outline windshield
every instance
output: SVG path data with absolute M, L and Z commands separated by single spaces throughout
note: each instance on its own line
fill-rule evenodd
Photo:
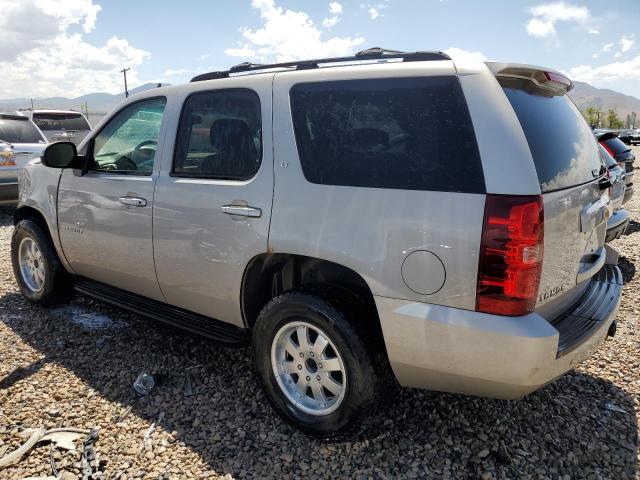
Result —
M 67 131 L 72 130 L 90 130 L 90 126 L 84 117 L 78 113 L 33 113 L 33 122 L 42 130 L 63 130 Z
M 0 140 L 10 143 L 46 143 L 35 125 L 25 117 L 24 119 L 12 119 L 0 118 Z
M 589 126 L 571 100 L 564 94 L 558 94 L 539 87 L 527 80 L 511 78 L 501 78 L 500 82 L 519 120 L 527 140 L 536 168 L 541 189 L 543 193 L 571 187 L 591 181 L 601 174 L 601 164 L 597 141 Z

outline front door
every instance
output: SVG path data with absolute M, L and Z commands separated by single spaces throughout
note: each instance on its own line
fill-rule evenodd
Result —
M 273 173 L 271 135 L 271 78 L 245 78 L 246 88 L 221 89 L 197 92 L 184 99 L 174 150 L 168 144 L 165 151 L 174 158 L 165 160 L 156 188 L 153 226 L 156 267 L 159 282 L 167 303 L 207 316 L 241 326 L 240 291 L 244 271 L 251 258 L 267 251 L 267 246 L 273 187 Z
M 74 271 L 79 275 L 157 300 L 163 300 L 154 269 L 152 234 L 152 216 L 155 182 L 159 168 L 158 152 L 163 151 L 161 134 L 166 98 L 151 98 L 129 104 L 111 118 L 95 136 L 94 160 L 84 175 L 78 170 L 65 170 L 60 181 L 58 200 L 59 230 L 63 252 Z

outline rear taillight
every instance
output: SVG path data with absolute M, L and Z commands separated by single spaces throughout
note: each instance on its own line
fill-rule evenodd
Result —
M 612 149 L 605 143 L 601 143 L 602 147 L 609 153 L 614 160 L 615 160 L 616 156 Z
M 541 196 L 527 196 L 493 195 L 488 194 L 486 199 L 477 284 L 476 311 L 501 315 L 518 316 L 533 311 L 538 293 L 543 255 L 543 201 Z

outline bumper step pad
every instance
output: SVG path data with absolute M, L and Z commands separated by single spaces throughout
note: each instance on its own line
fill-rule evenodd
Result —
M 616 308 L 623 284 L 622 274 L 619 268 L 613 265 L 605 265 L 590 281 L 590 285 L 585 293 L 575 305 L 575 306 L 552 323 L 559 333 L 558 358 L 579 346 L 581 342 L 589 337 L 590 332 L 599 327 L 601 323 L 608 318 L 612 311 Z

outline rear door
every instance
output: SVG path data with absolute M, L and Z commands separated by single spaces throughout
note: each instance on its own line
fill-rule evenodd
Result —
M 156 272 L 163 294 L 169 304 L 242 327 L 243 323 L 240 307 L 240 292 L 244 270 L 252 258 L 267 251 L 267 247 L 273 191 L 273 163 L 271 135 L 271 75 L 256 75 L 234 80 L 231 86 L 222 79 L 204 83 L 201 91 L 184 91 L 183 96 L 176 96 L 177 106 L 169 135 L 175 135 L 175 144 L 170 143 L 160 177 L 156 186 L 153 230 Z
M 550 306 L 542 310 L 552 315 L 567 307 L 567 303 L 576 298 L 586 286 L 586 282 L 604 265 L 605 258 L 604 243 L 606 228 L 608 197 L 602 193 L 599 182 L 604 178 L 606 171 L 599 154 L 598 143 L 584 118 L 563 90 L 546 88 L 528 79 L 506 77 L 498 78 L 519 120 L 528 142 L 534 160 L 544 204 L 544 246 L 543 265 L 537 307 Z

